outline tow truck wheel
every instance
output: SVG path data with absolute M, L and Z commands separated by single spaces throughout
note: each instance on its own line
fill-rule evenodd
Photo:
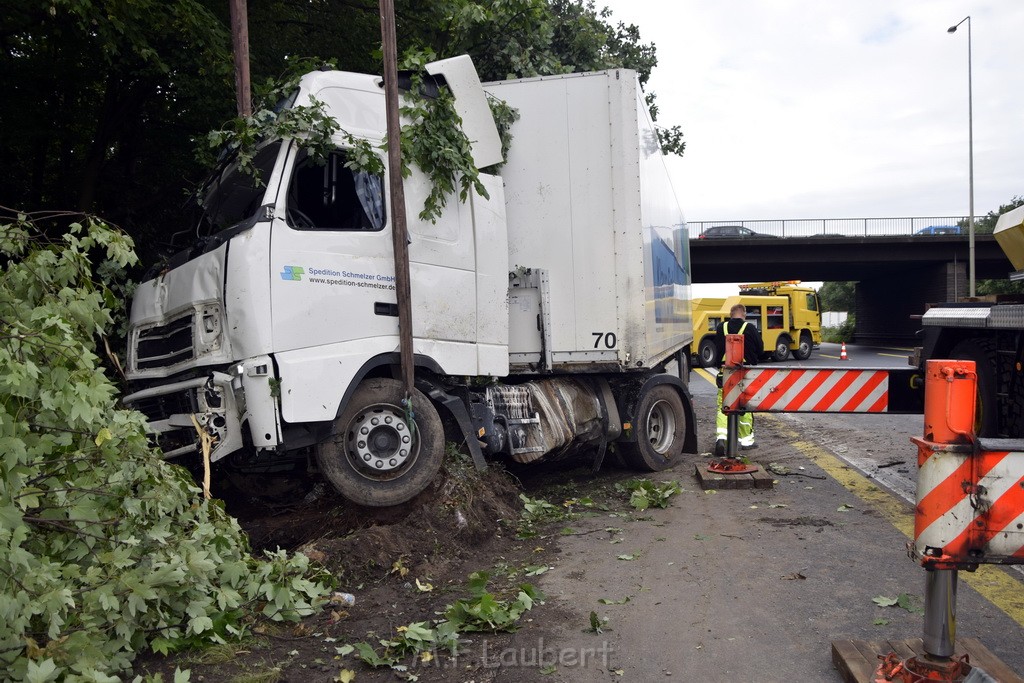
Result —
M 698 352 L 698 362 L 699 366 L 705 368 L 714 366 L 716 360 L 717 348 L 712 337 L 706 337 L 700 342 Z
M 621 442 L 622 452 L 628 465 L 635 469 L 649 471 L 660 471 L 679 463 L 683 448 L 686 431 L 686 415 L 681 398 L 675 389 L 667 385 L 655 385 L 641 396 L 632 422 L 636 435 L 636 442 Z
M 341 416 L 335 420 L 331 436 L 316 447 L 317 460 L 324 475 L 343 496 L 357 504 L 375 507 L 393 506 L 406 502 L 425 489 L 440 469 L 443 456 L 443 428 L 436 409 L 420 391 L 414 390 L 412 400 L 413 418 L 409 419 L 402 404 L 405 394 L 403 383 L 392 379 L 368 379 L 359 385 Z
M 800 335 L 800 341 L 797 349 L 793 351 L 793 355 L 796 359 L 801 361 L 806 360 L 811 356 L 813 348 L 813 341 L 811 335 L 805 332 Z
M 772 359 L 777 362 L 784 362 L 789 358 L 790 352 L 789 346 L 791 342 L 790 338 L 786 335 L 781 335 L 777 340 L 775 350 L 772 355 Z

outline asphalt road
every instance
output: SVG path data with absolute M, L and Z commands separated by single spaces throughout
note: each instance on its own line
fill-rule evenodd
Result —
M 921 415 L 857 414 L 833 415 L 825 414 L 779 414 L 779 418 L 804 434 L 815 443 L 832 450 L 835 454 L 867 476 L 883 483 L 901 498 L 909 502 L 914 502 L 916 482 L 915 477 L 916 447 L 911 445 L 910 437 L 922 435 L 923 419 Z M 880 347 L 847 345 L 847 361 L 840 361 L 840 345 L 824 343 L 808 360 L 798 364 L 809 367 L 876 368 L 907 368 L 910 349 L 905 347 Z
M 521 668 L 495 680 L 626 681 L 840 681 L 829 656 L 832 640 L 895 640 L 922 636 L 922 615 L 916 610 L 879 606 L 874 598 L 908 596 L 920 606 L 925 573 L 904 550 L 913 533 L 913 493 L 916 451 L 909 438 L 922 430 L 921 416 L 852 416 L 780 414 L 755 416 L 758 450 L 745 452 L 762 465 L 777 463 L 789 468 L 771 490 L 702 491 L 691 474 L 704 460 L 686 462 L 657 476 L 680 481 L 685 489 L 668 508 L 628 520 L 595 518 L 576 525 L 581 534 L 560 539 L 560 560 L 540 581 L 550 599 L 571 615 L 561 626 L 533 624 L 516 634 L 516 646 L 526 651 L 557 643 L 556 655 L 567 655 L 554 671 L 531 678 Z M 1024 576 L 1006 568 L 983 567 L 976 573 L 960 572 L 958 637 L 977 637 L 1010 667 L 1024 673 Z M 709 456 L 713 440 L 715 387 L 702 370 L 690 376 L 703 459 Z M 849 367 L 901 367 L 905 362 L 905 351 L 847 346 Z M 826 344 L 809 362 L 817 365 L 838 364 L 838 349 Z M 602 633 L 584 633 L 590 611 L 607 621 Z

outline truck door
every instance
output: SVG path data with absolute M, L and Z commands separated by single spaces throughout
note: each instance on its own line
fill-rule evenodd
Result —
M 371 353 L 376 339 L 390 352 L 395 345 L 381 339 L 397 336 L 397 301 L 391 227 L 384 178 L 346 168 L 346 150 L 338 148 L 322 164 L 302 150 L 293 149 L 291 162 L 285 166 L 286 181 L 278 200 L 272 239 L 272 297 L 274 344 L 276 352 L 349 343 L 353 353 Z M 477 286 L 471 207 L 452 198 L 436 222 L 422 221 L 416 215 L 430 187 L 428 179 L 416 169 L 405 181 L 408 221 L 414 343 L 417 354 L 425 351 L 421 339 L 433 345 L 476 343 Z M 452 360 L 449 371 L 476 375 L 476 349 L 449 349 L 439 352 Z M 336 349 L 324 355 L 350 354 L 350 350 Z
M 812 292 L 795 292 L 792 296 L 792 307 L 794 319 L 794 326 L 798 329 L 806 329 L 816 332 L 820 330 L 820 310 L 816 293 Z
M 271 298 L 275 352 L 315 347 L 372 337 L 397 334 L 397 318 L 389 314 L 397 306 L 394 284 L 394 266 L 383 179 L 366 173 L 354 173 L 343 165 L 347 159 L 343 149 L 332 151 L 322 164 L 293 143 L 276 209 L 271 241 Z

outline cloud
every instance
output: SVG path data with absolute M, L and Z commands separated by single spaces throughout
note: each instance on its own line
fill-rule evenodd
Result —
M 968 206 L 967 25 L 951 36 L 945 30 L 970 12 L 972 17 L 975 190 L 977 214 L 984 214 L 1024 191 L 1024 139 L 1020 125 L 1024 94 L 1018 67 L 1024 62 L 1024 4 L 1016 0 L 961 1 L 941 0 L 861 0 L 855 3 L 785 0 L 769 3 L 687 0 L 670 3 L 611 0 L 612 19 L 639 25 L 643 39 L 657 44 L 659 63 L 648 86 L 658 93 L 659 124 L 683 126 L 687 142 L 686 158 L 670 161 L 678 195 L 690 220 L 917 215 L 966 215 Z

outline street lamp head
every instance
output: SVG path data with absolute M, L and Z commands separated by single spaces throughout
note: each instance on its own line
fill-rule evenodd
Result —
M 970 17 L 969 15 L 963 19 L 955 25 L 952 26 L 947 29 L 947 33 L 955 33 L 960 25 L 964 23 L 965 21 L 968 22 L 968 26 L 970 27 Z

